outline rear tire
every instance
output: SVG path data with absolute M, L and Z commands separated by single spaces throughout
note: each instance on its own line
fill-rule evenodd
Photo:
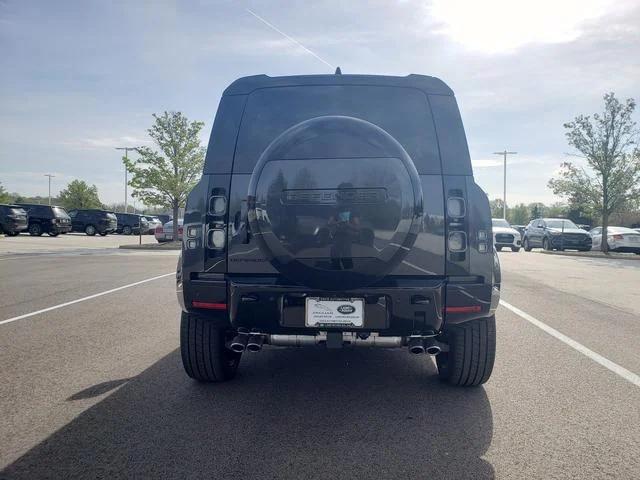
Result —
M 20 232 L 15 231 L 11 232 L 7 232 L 4 234 L 10 237 L 14 237 L 18 235 L 19 235 Z
M 29 225 L 28 231 L 31 236 L 41 236 L 43 232 L 41 226 L 38 224 L 34 223 L 34 224 Z
M 449 345 L 449 352 L 443 352 L 436 356 L 436 361 L 440 379 L 453 385 L 462 386 L 475 386 L 485 383 L 491 375 L 495 359 L 496 341 L 495 316 L 479 319 L 448 327 L 445 331 L 447 341 Z
M 520 251 L 520 247 L 511 247 L 512 252 L 518 252 Z
M 130 235 L 132 234 L 132 230 L 130 226 L 124 226 L 122 230 L 122 234 L 126 235 Z
M 105 232 L 99 232 L 99 235 L 104 237 L 104 236 L 108 235 L 107 234 L 106 230 Z
M 235 377 L 241 355 L 226 348 L 228 329 L 215 326 L 214 322 L 186 313 L 182 312 L 181 317 L 180 343 L 183 366 L 188 376 L 202 382 L 221 382 L 229 380 Z
M 89 236 L 95 236 L 96 232 L 96 228 L 92 225 L 87 225 L 85 228 L 85 234 Z
M 523 242 L 524 251 L 529 252 L 533 249 L 532 248 L 530 245 L 528 238 L 525 238 Z
M 550 243 L 548 238 L 544 238 L 542 244 L 542 246 L 543 250 L 547 251 L 551 251 L 553 249 L 550 247 Z

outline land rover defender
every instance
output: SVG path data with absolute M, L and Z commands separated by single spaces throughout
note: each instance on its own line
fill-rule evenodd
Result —
M 440 377 L 451 384 L 468 386 L 486 383 L 492 371 L 495 354 L 495 311 L 499 302 L 500 268 L 493 244 L 491 214 L 487 197 L 474 181 L 469 153 L 459 110 L 452 90 L 438 78 L 416 75 L 402 77 L 339 74 L 283 77 L 251 76 L 234 81 L 223 93 L 212 129 L 201 180 L 188 196 L 184 220 L 182 250 L 177 271 L 177 291 L 181 309 L 181 353 L 186 374 L 200 381 L 220 382 L 234 377 L 242 352 L 259 352 L 264 345 L 289 346 L 323 346 L 327 348 L 374 347 L 404 348 L 413 355 L 434 356 Z

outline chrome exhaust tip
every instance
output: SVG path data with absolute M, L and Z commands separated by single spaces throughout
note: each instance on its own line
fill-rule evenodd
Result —
M 425 349 L 422 338 L 416 337 L 412 337 L 411 339 L 410 337 L 408 344 L 409 353 L 417 355 L 425 353 Z
M 233 351 L 237 353 L 242 353 L 247 346 L 248 340 L 248 333 L 240 331 L 233 339 L 229 345 L 229 348 Z
M 261 350 L 264 342 L 264 336 L 259 334 L 253 334 L 249 336 L 248 341 L 246 345 L 246 350 L 253 352 L 257 352 Z
M 427 354 L 434 356 L 438 355 L 442 350 L 442 344 L 433 338 L 426 338 L 424 341 L 425 348 Z
M 436 345 L 433 345 L 426 348 L 426 353 L 430 355 L 434 356 L 438 355 L 441 351 L 441 349 L 440 347 Z

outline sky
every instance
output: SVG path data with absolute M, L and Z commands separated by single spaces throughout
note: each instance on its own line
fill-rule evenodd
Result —
M 28 195 L 47 195 L 47 172 L 56 176 L 52 180 L 53 195 L 77 177 L 97 186 L 103 203 L 124 202 L 124 167 L 116 147 L 146 145 L 153 113 L 176 109 L 192 119 L 206 122 L 201 137 L 205 146 L 223 88 L 240 76 L 259 74 L 278 75 L 333 73 L 331 66 L 340 66 L 343 73 L 402 75 L 416 73 L 440 77 L 455 91 L 465 126 L 477 183 L 493 198 L 502 198 L 502 158 L 492 153 L 506 149 L 519 152 L 508 160 L 508 204 L 559 201 L 546 186 L 563 161 L 575 160 L 565 138 L 563 124 L 578 115 L 601 111 L 603 94 L 613 90 L 619 98 L 640 98 L 640 0 L 498 0 L 468 1 L 457 0 L 335 1 L 146 1 L 40 1 L 0 0 L 0 181 L 7 190 Z M 262 22 L 256 15 L 304 46 L 296 43 Z

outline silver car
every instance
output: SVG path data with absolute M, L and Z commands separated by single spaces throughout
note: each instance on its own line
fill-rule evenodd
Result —
M 162 225 L 157 226 L 154 233 L 156 240 L 160 243 L 168 242 L 173 241 L 173 222 L 172 220 Z M 183 219 L 178 219 L 178 240 L 181 241 L 183 232 Z

